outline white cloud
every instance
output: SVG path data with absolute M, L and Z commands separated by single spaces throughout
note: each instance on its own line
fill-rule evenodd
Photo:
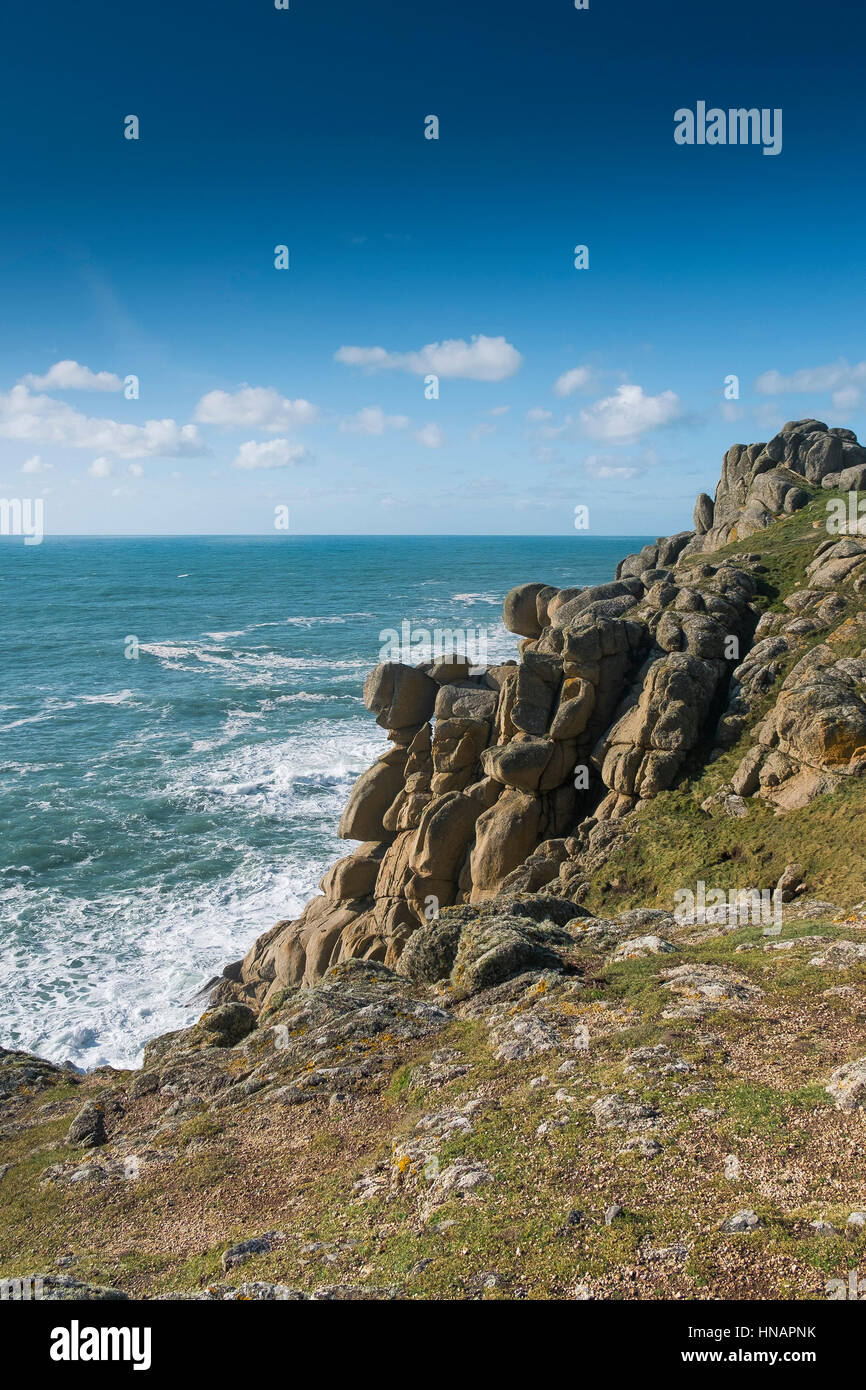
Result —
M 594 438 L 616 444 L 628 444 L 638 439 L 643 433 L 670 423 L 680 415 L 679 397 L 671 389 L 654 396 L 647 396 L 639 385 L 623 384 L 617 388 L 615 395 L 599 400 L 586 410 L 581 411 L 581 420 L 588 434 Z
M 526 411 L 525 419 L 531 423 L 539 423 L 548 420 L 552 418 L 552 412 L 542 407 L 533 407 Z
M 28 374 L 22 380 L 25 385 L 35 390 L 71 390 L 116 392 L 123 389 L 123 381 L 117 375 L 104 371 L 96 373 L 72 359 L 65 359 L 52 365 L 48 372 L 42 376 Z
M 409 426 L 409 418 L 402 415 L 396 415 L 388 416 L 380 406 L 363 408 L 353 417 L 341 422 L 340 429 L 345 432 L 357 433 L 380 436 L 388 429 L 403 429 Z
M 276 469 L 287 467 L 301 462 L 309 457 L 307 449 L 296 443 L 292 443 L 285 439 L 276 439 L 263 443 L 249 441 L 241 445 L 235 458 L 233 466 L 240 470 Z
M 228 428 L 260 428 L 269 433 L 292 429 L 316 422 L 319 414 L 318 407 L 303 399 L 291 401 L 272 388 L 252 387 L 245 384 L 233 394 L 219 390 L 211 391 L 201 398 L 193 416 L 197 422 Z
M 346 365 L 363 367 L 370 371 L 401 370 L 423 376 L 433 374 L 443 377 L 495 382 L 500 381 L 516 373 L 522 364 L 522 355 L 503 337 L 488 337 L 484 335 L 473 335 L 470 343 L 460 339 L 428 344 L 417 351 L 405 353 L 390 352 L 381 347 L 343 346 L 335 354 L 335 360 Z
M 37 453 L 25 461 L 20 470 L 21 473 L 31 475 L 40 474 L 52 470 L 53 465 L 44 462 Z
M 194 425 L 179 425 L 173 419 L 149 420 L 144 425 L 122 424 L 114 420 L 88 417 L 67 404 L 45 395 L 32 395 L 26 386 L 18 384 L 7 394 L 0 394 L 0 437 L 23 441 L 55 444 L 113 454 L 124 458 L 197 456 L 208 452 Z
M 127 472 L 130 476 L 138 478 L 143 476 L 144 472 L 144 469 L 142 465 L 137 463 L 133 463 L 128 466 Z
M 618 462 L 610 456 L 604 455 L 591 455 L 585 459 L 584 468 L 591 476 L 601 480 L 628 480 L 633 478 L 643 471 L 641 467 L 631 464 L 623 464 Z
M 437 424 L 429 423 L 416 432 L 414 436 L 417 442 L 425 447 L 433 449 L 439 448 L 444 442 L 444 436 L 441 429 Z
M 113 470 L 113 465 L 110 459 L 103 457 L 98 457 L 89 465 L 88 472 L 90 476 L 102 478 L 110 476 Z
M 583 366 L 572 369 L 561 375 L 554 384 L 553 389 L 554 393 L 561 397 L 566 397 L 579 390 L 585 390 L 592 385 L 593 375 L 590 368 Z
M 836 363 L 800 369 L 787 376 L 774 369 L 763 374 L 755 381 L 755 390 L 762 394 L 771 395 L 814 392 L 823 393 L 860 386 L 866 383 L 866 361 L 851 365 L 841 357 Z

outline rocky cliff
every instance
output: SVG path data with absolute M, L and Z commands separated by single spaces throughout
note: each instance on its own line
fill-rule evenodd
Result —
M 522 638 L 519 661 L 473 675 L 463 662 L 380 666 L 366 682 L 365 700 L 394 745 L 353 787 L 340 827 L 355 849 L 331 868 L 300 919 L 278 923 L 219 981 L 210 1007 L 193 1027 L 152 1040 L 136 1073 L 101 1068 L 89 1074 L 0 1048 L 0 1277 L 32 1276 L 47 1299 L 154 1297 L 239 1300 L 526 1298 L 608 1299 L 839 1298 L 866 1267 L 863 1148 L 866 1076 L 866 539 L 832 518 L 857 516 L 862 451 L 851 433 L 804 420 L 787 425 L 773 441 L 728 450 L 715 500 L 698 498 L 695 531 L 660 540 L 623 561 L 613 582 L 581 590 L 525 582 L 506 596 L 505 621 Z M 775 895 L 769 916 L 741 904 L 746 890 Z M 696 911 L 705 889 L 714 894 L 711 913 Z
M 846 535 L 816 537 L 805 584 L 786 593 L 780 611 L 769 611 L 768 569 L 758 544 L 752 554 L 735 545 L 808 507 L 821 492 L 866 486 L 866 451 L 851 432 L 808 419 L 789 423 L 770 442 L 734 446 L 726 453 L 714 502 L 702 493 L 695 508 L 695 530 L 662 539 L 620 562 L 614 581 L 582 589 L 523 582 L 504 599 L 504 624 L 521 638 L 520 659 L 471 676 L 468 663 L 455 658 L 412 667 L 386 663 L 372 672 L 364 687 L 365 702 L 394 745 L 354 784 L 338 833 L 361 845 L 330 869 L 300 919 L 279 923 L 227 972 L 217 997 L 265 1007 L 285 988 L 315 981 L 333 964 L 362 957 L 398 969 L 408 940 L 452 905 L 479 905 L 505 892 L 539 892 L 581 903 L 595 871 L 634 830 L 642 810 L 676 781 L 684 766 L 711 762 L 752 724 L 753 741 L 717 801 L 734 814 L 753 795 L 790 810 L 866 771 L 866 629 L 850 605 L 866 586 L 866 540 Z M 751 711 L 772 690 L 776 696 L 759 724 Z M 851 637 L 856 655 L 838 648 Z

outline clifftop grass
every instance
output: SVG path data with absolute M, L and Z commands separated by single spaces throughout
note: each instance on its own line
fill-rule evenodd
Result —
M 516 1062 L 498 1058 L 483 998 L 434 1039 L 403 1045 L 374 1088 L 334 1109 L 324 1099 L 293 1106 L 257 1096 L 179 1125 L 170 1138 L 176 1157 L 139 1182 L 59 1185 L 42 1180 L 48 1165 L 75 1155 L 63 1139 L 70 1118 L 86 1096 L 128 1081 L 127 1075 L 93 1076 L 68 1092 L 30 1096 L 2 1137 L 3 1156 L 0 1276 L 62 1272 L 141 1296 L 198 1294 L 258 1279 L 307 1291 L 338 1286 L 418 1299 L 575 1298 L 824 1298 L 826 1281 L 866 1261 L 866 1233 L 845 1231 L 848 1214 L 863 1207 L 860 1115 L 837 1112 L 823 1088 L 838 1064 L 866 1051 L 866 965 L 831 971 L 810 963 L 815 945 L 765 953 L 760 928 L 749 927 L 689 946 L 683 937 L 676 961 L 733 971 L 757 992 L 748 1008 L 720 1008 L 701 1022 L 663 1016 L 673 1002 L 661 976 L 672 956 L 596 965 L 592 990 L 549 1004 L 589 1027 L 587 1051 L 550 1050 Z M 446 1136 L 438 1152 L 439 1171 L 454 1163 L 487 1165 L 491 1181 L 424 1214 L 425 1183 L 403 1181 L 397 1155 L 429 1130 L 430 1118 L 460 1111 L 471 1101 L 472 1128 Z M 659 1152 L 651 1158 L 629 1144 L 632 1130 L 598 1125 L 594 1103 L 612 1094 L 648 1108 Z M 285 1232 L 286 1240 L 226 1275 L 220 1265 L 227 1246 L 270 1229 Z M 838 924 L 824 918 L 786 926 L 785 937 L 863 935 L 866 925 Z M 428 1064 L 440 1048 L 465 1068 L 443 1084 L 431 1084 Z M 129 1132 L 172 1097 L 152 1097 L 130 1104 L 124 1125 Z M 727 1234 L 721 1224 L 744 1207 L 754 1211 L 761 1225 L 749 1234 Z M 377 1169 L 387 1178 L 371 1198 L 360 1200 L 354 1181 Z M 505 1010 L 530 1019 L 540 997 L 537 987 Z M 820 1234 L 810 1222 L 830 1222 L 837 1233 Z
M 613 853 L 605 866 L 594 875 L 584 906 L 598 914 L 639 906 L 672 907 L 675 888 L 692 887 L 700 879 L 716 888 L 773 888 L 788 862 L 801 864 L 810 892 L 848 909 L 866 897 L 863 857 L 851 853 L 852 837 L 866 820 L 866 784 L 863 779 L 849 779 L 831 796 L 820 797 L 802 809 L 776 815 L 774 807 L 750 798 L 747 817 L 739 820 L 700 812 L 700 804 L 728 781 L 752 743 L 751 731 L 773 702 L 784 677 L 812 646 L 828 640 L 840 657 L 858 655 L 866 643 L 863 628 L 841 630 L 847 618 L 863 610 L 863 600 L 844 586 L 838 592 L 847 602 L 831 634 L 816 634 L 783 659 L 782 671 L 772 690 L 753 710 L 748 727 L 737 742 L 712 762 L 706 762 L 707 743 L 696 750 L 674 788 L 662 793 L 640 811 L 640 831 L 627 847 Z M 761 576 L 755 606 L 766 612 L 783 611 L 785 598 L 807 584 L 806 570 L 819 544 L 826 539 L 827 501 L 847 498 L 847 494 L 812 488 L 813 502 L 793 516 L 779 520 L 763 532 L 713 552 L 712 561 L 759 553 L 767 571 Z M 683 564 L 703 562 L 700 555 Z

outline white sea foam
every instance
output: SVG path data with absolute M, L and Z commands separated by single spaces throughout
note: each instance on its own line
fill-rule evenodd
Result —
M 20 727 L 30 724 L 44 722 L 52 717 L 51 712 L 44 711 L 37 714 L 20 718 L 4 725 L 0 726 L 0 733 L 8 732 Z
M 157 659 L 164 669 L 210 671 L 221 678 L 231 672 L 231 678 L 238 683 L 249 685 L 271 683 L 275 677 L 302 670 L 324 672 L 341 670 L 369 670 L 375 663 L 375 651 L 370 658 L 346 658 L 291 656 L 268 648 L 254 649 L 239 649 L 228 654 L 224 648 L 209 647 L 199 642 L 179 643 L 140 643 L 139 651 Z
M 71 699 L 61 700 L 55 697 L 49 697 L 45 700 L 41 709 L 33 713 L 25 715 L 0 726 L 0 733 L 8 732 L 27 725 L 44 723 L 51 720 L 56 716 L 89 705 L 121 705 L 136 699 L 133 690 L 127 689 L 119 692 L 110 692 L 102 694 L 84 694 L 75 696 Z
M 179 885 L 168 876 L 158 885 L 148 882 L 122 893 L 72 896 L 19 879 L 0 886 L 0 915 L 7 926 L 0 975 L 3 996 L 2 1043 L 82 1066 L 139 1064 L 146 1039 L 193 1022 L 201 1006 L 189 1002 L 200 987 L 277 920 L 297 915 L 312 895 L 325 868 L 350 847 L 336 838 L 336 823 L 354 777 L 382 751 L 385 736 L 364 717 L 339 726 L 314 722 L 293 739 L 239 745 L 220 754 L 205 769 L 199 761 L 175 770 L 166 793 L 179 804 L 201 810 L 228 797 L 234 801 L 231 855 L 212 840 L 202 843 L 202 858 L 226 859 L 227 870 L 202 882 L 189 878 Z M 285 854 L 255 847 L 252 820 L 266 814 L 286 824 Z M 38 895 L 38 921 L 32 920 Z
M 345 625 L 347 620 L 345 616 L 341 615 L 334 615 L 330 616 L 314 616 L 310 617 L 302 616 L 295 616 L 284 619 L 285 625 L 304 627 L 309 628 L 318 625 Z
M 324 692 L 317 692 L 299 691 L 289 694 L 283 695 L 276 697 L 274 703 L 278 705 L 282 704 L 305 703 L 315 703 L 332 700 L 335 697 L 328 693 Z
M 83 695 L 78 697 L 81 703 L 86 704 L 96 704 L 119 705 L 135 698 L 135 693 L 131 690 L 127 689 L 119 692 L 103 694 Z

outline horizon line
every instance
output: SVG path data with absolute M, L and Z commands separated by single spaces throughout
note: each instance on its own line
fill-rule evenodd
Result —
M 651 533 L 566 532 L 560 533 L 540 533 L 524 532 L 498 533 L 408 532 L 404 533 L 376 532 L 345 533 L 307 532 L 280 536 L 262 532 L 132 533 L 53 533 L 44 535 L 40 544 L 48 540 L 83 539 L 129 540 L 136 539 L 265 539 L 284 542 L 305 539 L 549 539 L 564 539 L 571 536 L 577 541 L 600 539 L 638 539 Z M 0 534 L 0 543 L 20 541 L 22 536 Z

